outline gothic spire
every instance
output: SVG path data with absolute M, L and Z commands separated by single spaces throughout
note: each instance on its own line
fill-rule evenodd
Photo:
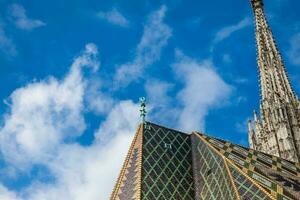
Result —
M 257 59 L 259 74 L 261 95 L 260 112 L 260 117 L 254 112 L 254 130 L 251 129 L 251 124 L 249 124 L 249 144 L 255 149 L 273 155 L 296 162 L 300 160 L 300 114 L 299 110 L 300 106 L 298 99 L 293 90 L 289 81 L 283 61 L 276 43 L 266 19 L 263 6 L 264 6 L 263 0 L 251 0 L 251 4 L 254 12 L 256 33 L 257 53 Z
M 290 97 L 291 98 L 295 99 L 295 95 L 289 82 L 283 62 L 280 53 L 278 49 L 271 31 L 268 24 L 265 16 L 263 7 L 264 5 L 263 0 L 251 0 L 251 2 L 255 17 L 256 34 L 257 50 L 257 59 L 259 71 L 260 79 L 261 94 L 262 100 L 271 99 L 281 101 L 291 101 Z

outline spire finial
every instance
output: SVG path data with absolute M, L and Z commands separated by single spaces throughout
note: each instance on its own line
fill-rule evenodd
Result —
M 146 110 L 146 99 L 145 97 L 141 97 L 139 98 L 140 104 L 140 116 L 142 123 L 145 123 L 145 119 L 147 111 Z
M 251 0 L 251 4 L 254 10 L 257 8 L 263 8 L 264 2 L 263 4 L 263 0 Z
M 248 133 L 251 134 L 252 132 L 252 123 L 251 119 L 248 119 L 247 121 L 248 129 Z
M 254 117 L 254 122 L 258 122 L 259 121 L 257 116 L 257 112 L 254 110 L 253 109 Z

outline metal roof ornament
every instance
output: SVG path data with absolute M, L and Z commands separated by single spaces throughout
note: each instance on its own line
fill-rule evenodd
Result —
M 147 111 L 146 110 L 146 99 L 145 97 L 141 97 L 139 98 L 140 106 L 140 114 L 141 122 L 144 123 L 145 123 L 145 119 Z

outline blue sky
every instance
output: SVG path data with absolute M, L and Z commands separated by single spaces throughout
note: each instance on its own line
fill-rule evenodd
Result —
M 187 132 L 196 130 L 243 145 L 248 146 L 246 120 L 252 117 L 253 109 L 258 109 L 259 99 L 254 31 L 252 10 L 248 0 L 242 1 L 230 0 L 194 1 L 190 0 L 156 1 L 141 1 L 137 0 L 121 1 L 10 1 L 0 0 L 0 110 L 1 114 L 0 133 L 0 199 L 9 200 L 41 200 L 68 199 L 72 200 L 95 199 L 108 199 L 139 121 L 139 96 L 146 96 L 148 111 L 147 120 Z M 298 0 L 265 0 L 265 8 L 268 19 L 286 64 L 293 87 L 299 95 L 300 89 L 299 77 L 300 55 L 300 15 L 297 9 L 300 5 Z

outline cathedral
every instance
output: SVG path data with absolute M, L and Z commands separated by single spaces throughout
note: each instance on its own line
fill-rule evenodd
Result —
M 261 91 L 260 118 L 254 111 L 254 124 L 249 120 L 248 126 L 249 132 L 249 148 L 234 144 L 199 132 L 185 133 L 152 123 L 145 120 L 145 99 L 141 99 L 141 114 L 142 122 L 138 127 L 117 181 L 111 195 L 111 200 L 207 200 L 211 199 L 220 200 L 295 200 L 300 199 L 300 128 L 300 120 L 299 101 L 291 86 L 281 57 L 264 14 L 263 0 L 250 0 L 254 12 L 255 18 L 258 64 Z
M 252 127 L 251 121 L 249 121 L 249 140 L 250 148 L 283 158 L 295 162 L 299 162 L 300 156 L 300 106 L 298 98 L 293 90 L 288 78 L 281 55 L 277 47 L 270 28 L 267 23 L 264 13 L 262 0 L 252 0 L 252 6 L 254 11 L 256 31 L 257 53 L 257 62 L 258 64 L 261 94 L 260 111 L 261 116 L 259 119 L 255 111 L 254 114 L 254 130 Z

